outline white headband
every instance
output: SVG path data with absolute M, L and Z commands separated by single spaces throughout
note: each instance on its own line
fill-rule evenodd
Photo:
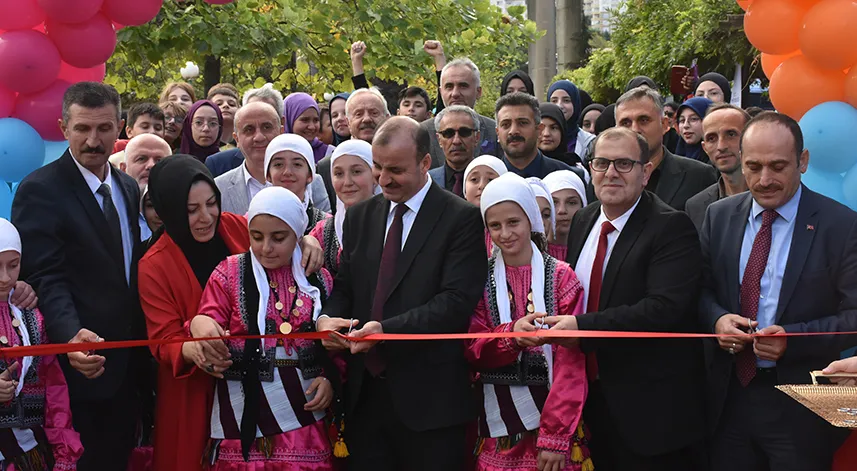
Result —
M 551 194 L 561 190 L 570 189 L 575 191 L 581 199 L 583 208 L 588 204 L 586 196 L 585 184 L 575 172 L 568 170 L 559 170 L 549 174 L 542 180 Z
M 311 172 L 310 176 L 314 179 L 316 174 L 314 154 L 311 146 L 307 140 L 299 135 L 286 133 L 279 135 L 272 140 L 266 148 L 264 165 L 266 177 L 267 177 L 272 159 L 277 154 L 281 152 L 288 151 L 294 152 L 300 155 L 306 160 Z M 310 184 L 308 184 L 303 203 L 306 210 L 310 201 L 310 196 L 312 192 L 309 190 Z
M 20 255 L 22 252 L 22 245 L 19 232 L 11 222 L 0 217 L 0 252 L 12 251 L 16 252 Z M 21 326 L 19 332 L 21 336 L 22 346 L 27 346 L 31 345 L 29 337 L 29 333 L 26 328 L 21 310 L 10 302 L 15 289 L 12 289 L 9 294 L 8 303 L 11 313 Z M 19 377 L 24 379 L 32 363 L 32 357 L 24 357 L 22 361 L 21 370 Z M 16 390 L 16 396 L 20 393 L 24 385 L 24 381 L 20 381 Z
M 308 221 L 308 216 L 300 200 L 290 191 L 281 187 L 267 187 L 259 192 L 250 203 L 247 218 L 249 226 L 255 216 L 262 215 L 268 215 L 278 218 L 287 224 L 295 233 L 297 240 L 304 234 Z M 313 320 L 316 320 L 321 310 L 321 295 L 318 289 L 310 284 L 306 278 L 303 267 L 301 266 L 302 254 L 299 244 L 296 244 L 292 257 L 291 267 L 293 276 L 298 286 L 298 290 L 311 296 L 313 300 Z M 264 268 L 251 250 L 252 266 L 257 288 L 260 296 L 259 307 L 257 318 L 260 333 L 265 334 L 265 322 L 270 291 L 268 278 Z
M 490 155 L 482 155 L 477 157 L 470 162 L 466 168 L 463 177 L 463 179 L 466 183 L 469 173 L 477 167 L 481 166 L 485 166 L 490 168 L 496 172 L 500 176 L 504 175 L 507 171 L 505 164 L 497 157 Z M 463 192 L 466 197 L 466 185 L 464 185 Z
M 21 255 L 22 252 L 22 246 L 19 233 L 13 224 L 6 219 L 0 218 L 0 252 L 9 251 L 14 251 Z
M 540 197 L 546 199 L 549 205 L 551 213 L 550 217 L 552 232 L 554 235 L 556 231 L 556 211 L 552 196 L 544 182 L 540 179 L 536 177 L 531 177 L 526 179 L 532 188 L 537 198 Z
M 488 183 L 482 193 L 480 208 L 484 221 L 487 210 L 497 204 L 504 202 L 513 202 L 519 205 L 527 216 L 531 226 L 531 232 L 545 233 L 544 226 L 533 189 L 525 179 L 513 173 L 509 172 Z
M 368 142 L 356 139 L 350 139 L 343 142 L 337 146 L 331 156 L 330 165 L 332 175 L 335 162 L 339 157 L 346 155 L 353 155 L 359 157 L 368 165 L 371 173 L 373 165 L 372 148 Z M 343 247 L 343 227 L 346 211 L 344 204 L 337 195 L 336 202 L 336 212 L 334 218 L 335 233 L 340 247 Z M 378 195 L 381 191 L 380 186 L 374 181 L 373 194 Z

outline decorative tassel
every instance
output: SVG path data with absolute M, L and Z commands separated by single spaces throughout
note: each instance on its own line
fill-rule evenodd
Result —
M 572 448 L 571 455 L 571 459 L 573 463 L 582 463 L 585 458 L 582 449 L 579 444 L 574 444 Z
M 582 440 L 585 438 L 585 432 L 582 424 L 583 423 L 579 424 L 577 430 L 578 437 L 581 441 Z
M 595 467 L 591 459 L 592 458 L 587 458 L 582 464 L 581 471 L 594 471 Z
M 476 443 L 475 442 L 474 453 L 473 451 L 474 456 L 479 456 L 483 451 L 485 440 L 486 439 L 482 437 L 478 437 Z
M 345 443 L 344 439 L 340 436 L 336 442 L 334 446 L 333 454 L 337 458 L 346 458 L 349 456 L 349 452 Z
M 272 455 L 273 449 L 273 445 L 272 440 L 268 437 L 262 437 L 258 438 L 256 442 L 257 448 L 266 458 L 266 459 L 270 459 Z

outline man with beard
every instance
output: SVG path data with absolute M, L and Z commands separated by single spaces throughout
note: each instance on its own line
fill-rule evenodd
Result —
M 747 185 L 742 170 L 740 155 L 740 143 L 744 127 L 750 119 L 749 114 L 740 108 L 726 103 L 714 104 L 709 110 L 703 122 L 703 148 L 720 174 L 719 180 L 714 184 L 691 198 L 687 201 L 685 210 L 692 220 L 697 229 L 701 230 L 706 210 L 710 204 L 723 198 L 747 191 Z
M 538 148 L 538 137 L 544 125 L 541 121 L 541 116 L 538 99 L 528 94 L 517 92 L 502 96 L 495 104 L 496 126 L 496 132 L 504 155 L 503 160 L 508 170 L 525 178 L 532 177 L 543 178 L 551 172 L 559 170 L 573 170 L 568 165 L 560 161 L 544 156 Z
M 464 183 L 463 178 L 466 167 L 474 159 L 474 150 L 479 142 L 480 134 L 480 127 L 479 115 L 469 107 L 458 105 L 454 105 L 441 111 L 434 120 L 438 131 L 436 136 L 445 154 L 445 165 L 429 170 L 429 175 L 436 184 L 442 188 L 452 192 L 462 198 Z

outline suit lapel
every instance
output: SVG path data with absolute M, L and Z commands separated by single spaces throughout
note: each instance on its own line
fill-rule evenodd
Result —
M 389 212 L 390 203 L 381 194 L 371 199 L 372 203 L 371 208 L 367 208 L 366 216 L 367 232 L 367 244 L 365 256 L 368 262 L 367 267 L 369 271 L 368 276 L 372 283 L 372 292 L 374 293 L 375 288 L 378 278 L 386 233 L 386 223 Z
M 128 216 L 130 235 L 132 239 L 132 246 L 136 246 L 140 238 L 139 229 L 140 204 L 139 197 L 135 196 L 139 194 L 139 187 L 135 193 L 136 181 L 125 179 L 120 176 L 120 171 L 114 167 L 111 171 L 116 172 L 115 179 L 122 191 L 124 200 L 126 204 L 126 209 Z
M 600 202 L 596 202 L 579 211 L 580 216 L 573 219 L 568 242 L 567 261 L 572 268 L 576 266 L 586 241 L 592 229 L 600 214 Z
M 664 159 L 661 166 L 661 170 L 662 174 L 659 181 L 656 190 L 656 194 L 666 203 L 670 205 L 682 183 L 685 175 L 676 168 L 674 164 L 675 157 L 664 148 Z M 668 175 L 672 175 L 672 178 L 664 178 Z
M 752 196 L 747 192 L 738 203 L 736 209 L 730 216 L 728 227 L 726 228 L 723 243 L 724 252 L 729 254 L 726 262 L 726 270 L 725 274 L 731 312 L 740 312 L 740 291 L 741 283 L 739 265 L 744 235 L 752 207 Z
M 818 227 L 818 207 L 815 203 L 814 193 L 803 187 L 802 191 L 801 200 L 798 207 L 791 244 L 779 297 L 775 319 L 778 324 L 797 285 L 799 277 L 802 272 L 816 232 Z
M 599 310 L 603 310 L 609 305 L 612 292 L 620 268 L 642 231 L 649 214 L 652 203 L 651 196 L 644 191 L 639 203 L 623 228 L 610 255 L 604 276 L 599 301 Z
M 430 236 L 446 206 L 441 189 L 433 183 L 429 189 L 408 235 L 405 245 L 397 260 L 395 277 L 388 293 L 388 297 L 397 287 L 409 269 L 418 253 Z

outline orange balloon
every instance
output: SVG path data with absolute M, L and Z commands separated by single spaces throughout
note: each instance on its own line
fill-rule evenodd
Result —
M 840 70 L 834 71 L 818 67 L 803 55 L 799 55 L 786 60 L 775 70 L 771 78 L 769 90 L 771 101 L 779 112 L 798 120 L 809 110 L 819 104 L 830 101 L 845 101 L 845 74 Z
M 840 70 L 847 68 L 857 62 L 857 8 L 857 4 L 851 0 L 825 0 L 812 7 L 804 17 L 803 25 L 799 34 L 800 47 L 803 54 L 821 67 Z
M 787 54 L 799 48 L 799 33 L 803 17 L 810 6 L 808 0 L 754 0 L 744 17 L 744 29 L 749 41 L 762 52 L 780 55 Z
M 845 101 L 855 107 L 857 107 L 857 67 L 851 67 L 850 71 L 846 74 L 845 83 Z
M 761 66 L 766 76 L 770 79 L 773 75 L 774 72 L 781 63 L 790 58 L 801 54 L 801 50 L 797 50 L 790 53 L 782 55 L 775 55 L 763 53 L 761 55 Z
M 749 8 L 753 1 L 754 0 L 737 0 L 738 5 L 746 12 Z

